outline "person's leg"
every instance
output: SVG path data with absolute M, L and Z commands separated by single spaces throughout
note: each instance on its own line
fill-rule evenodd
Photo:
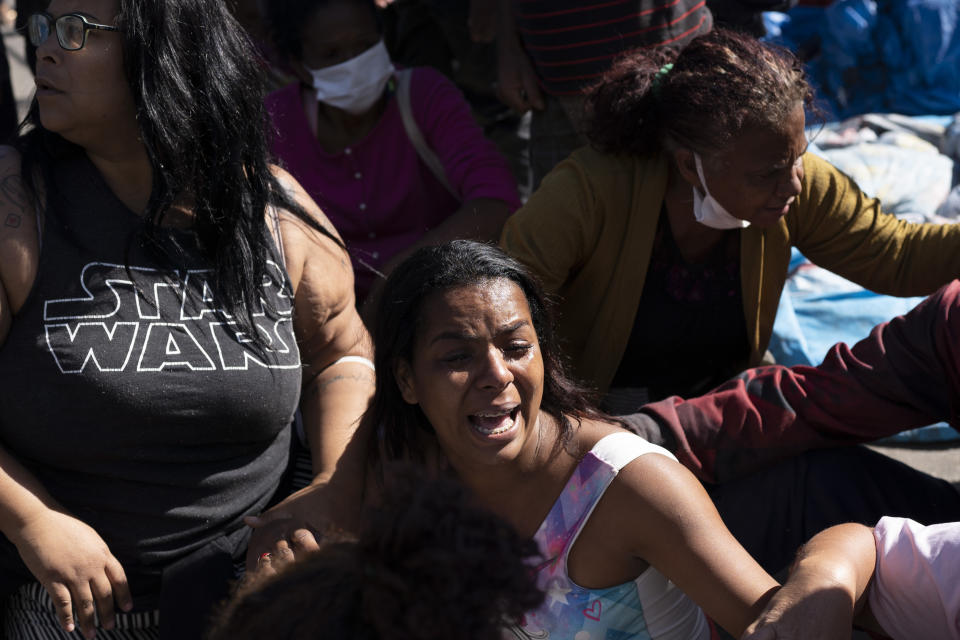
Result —
M 23 586 L 34 581 L 33 576 L 22 561 L 16 548 L 4 535 L 0 534 L 0 637 L 7 638 L 13 637 L 7 632 L 11 615 L 9 611 L 11 598 Z
M 5 600 L 2 606 L 4 618 L 0 624 L 0 636 L 6 640 L 79 640 L 83 637 L 78 630 L 70 633 L 63 631 L 57 618 L 52 600 L 49 595 L 38 582 L 26 584 Z M 117 612 L 115 621 L 116 627 L 110 631 L 97 627 L 97 640 L 161 640 L 160 624 L 158 610 L 133 614 Z
M 536 190 L 542 180 L 557 164 L 568 156 L 575 150 L 584 144 L 584 140 L 568 116 L 567 111 L 561 101 L 554 97 L 544 94 L 545 107 L 544 111 L 533 111 L 530 128 L 530 161 L 533 189 Z
M 925 524 L 960 520 L 960 493 L 948 482 L 935 478 L 864 447 L 849 447 L 808 452 L 782 462 L 770 469 L 707 488 L 726 525 L 738 540 L 769 573 L 774 574 L 789 566 L 797 549 L 819 531 L 836 524 L 854 522 L 872 526 L 884 515 L 908 517 Z

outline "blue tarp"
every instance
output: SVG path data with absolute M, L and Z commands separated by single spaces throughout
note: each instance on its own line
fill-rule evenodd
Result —
M 852 344 L 868 335 L 875 325 L 907 312 L 924 298 L 897 298 L 873 293 L 837 275 L 814 266 L 798 251 L 794 248 L 789 269 L 790 275 L 780 301 L 770 348 L 778 364 L 815 366 L 821 362 L 831 346 L 840 341 Z M 956 440 L 959 434 L 944 422 L 924 428 L 905 432 L 886 440 L 900 442 L 941 442 Z
M 770 40 L 799 52 L 820 52 L 809 61 L 811 77 L 821 97 L 827 101 L 830 118 L 843 118 L 869 112 L 891 112 L 910 115 L 951 114 L 960 110 L 960 5 L 957 0 L 838 0 L 825 8 L 797 7 L 786 14 L 774 15 L 766 19 Z

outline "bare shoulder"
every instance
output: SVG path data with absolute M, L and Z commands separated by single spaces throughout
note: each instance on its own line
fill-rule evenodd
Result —
M 599 457 L 618 469 L 592 514 L 584 533 L 595 547 L 605 549 L 606 554 L 618 558 L 617 563 L 629 568 L 630 576 L 617 574 L 622 581 L 646 568 L 646 564 L 636 564 L 636 560 L 651 561 L 649 545 L 665 532 L 677 537 L 681 531 L 679 524 L 696 513 L 699 494 L 703 492 L 695 478 L 663 449 L 616 425 L 607 422 L 584 420 L 578 432 L 579 446 L 583 454 L 593 449 Z M 621 436 L 617 440 L 604 442 L 602 448 L 594 449 L 600 441 L 612 435 Z M 580 565 L 578 570 L 591 572 Z
M 618 483 L 631 493 L 642 499 L 649 498 L 652 502 L 668 505 L 674 500 L 668 497 L 681 498 L 688 492 L 695 489 L 697 493 L 703 491 L 702 486 L 692 473 L 671 456 L 665 455 L 666 451 L 658 447 L 635 458 L 625 466 L 618 475 Z
M 0 145 L 0 277 L 11 309 L 15 313 L 24 302 L 35 278 L 39 259 L 39 244 L 37 212 L 29 197 L 22 178 L 20 153 L 11 147 Z
M 2 229 L 2 237 L 15 237 L 19 235 L 18 231 L 31 223 L 36 227 L 36 213 L 30 205 L 28 195 L 21 175 L 21 156 L 17 150 L 8 146 L 0 146 L 0 213 L 4 216 L 0 220 L 0 229 Z
M 279 231 L 284 250 L 286 265 L 293 289 L 295 309 L 294 328 L 297 335 L 303 360 L 319 370 L 345 353 L 369 353 L 367 333 L 355 308 L 353 272 L 347 252 L 340 237 L 328 219 L 296 180 L 285 171 L 273 166 L 275 174 L 290 196 L 313 221 L 329 233 L 325 233 L 291 211 L 279 211 Z
M 621 468 L 610 488 L 621 487 L 613 493 L 619 493 L 628 500 L 641 499 L 648 494 L 657 494 L 662 483 L 676 480 L 685 487 L 690 480 L 699 487 L 699 481 L 665 449 L 650 443 L 617 424 L 597 419 L 583 419 L 580 424 L 570 445 L 573 454 L 578 457 L 590 451 L 605 437 L 616 434 L 637 439 L 636 457 L 630 460 Z M 619 451 L 631 451 L 624 448 L 624 443 L 620 442 L 617 446 Z
M 617 433 L 636 440 L 637 448 L 628 448 L 629 443 L 617 442 L 617 455 L 635 453 L 636 457 L 628 460 L 619 471 L 607 491 L 604 501 L 614 507 L 613 512 L 619 512 L 621 506 L 635 513 L 637 508 L 664 509 L 681 504 L 691 492 L 699 493 L 703 491 L 699 481 L 666 450 L 646 441 L 616 424 L 599 420 L 582 420 L 572 444 L 583 456 L 606 437 Z
M 279 229 L 288 269 L 295 293 L 301 284 L 323 288 L 312 292 L 315 296 L 323 292 L 325 298 L 339 299 L 346 288 L 352 292 L 353 276 L 348 256 L 342 240 L 333 225 L 299 183 L 283 169 L 273 165 L 272 169 L 283 187 L 291 197 L 314 222 L 329 233 L 324 233 L 296 214 L 285 210 L 279 211 Z M 328 276 L 320 284 L 310 277 L 324 271 Z

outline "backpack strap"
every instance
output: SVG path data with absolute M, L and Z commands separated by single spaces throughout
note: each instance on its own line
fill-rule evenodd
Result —
M 411 103 L 411 82 L 413 69 L 408 68 L 396 71 L 397 85 L 396 95 L 404 128 L 408 138 L 414 147 L 419 157 L 430 170 L 434 176 L 456 200 L 461 201 L 461 197 L 453 188 L 447 179 L 443 165 L 437 156 L 427 144 L 414 118 Z

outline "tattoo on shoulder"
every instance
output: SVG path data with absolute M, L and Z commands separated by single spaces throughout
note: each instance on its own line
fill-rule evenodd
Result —
M 12 205 L 16 207 L 23 213 L 27 207 L 27 201 L 23 182 L 21 176 L 13 174 L 5 177 L 0 183 L 0 194 Z
M 366 382 L 370 384 L 375 384 L 375 380 L 372 374 L 351 374 L 345 375 L 339 374 L 329 379 L 323 381 L 319 384 L 313 386 L 313 391 L 315 394 L 319 394 L 335 383 L 345 381 Z
M 20 228 L 22 220 L 22 215 L 11 213 L 7 215 L 3 226 L 10 228 Z

